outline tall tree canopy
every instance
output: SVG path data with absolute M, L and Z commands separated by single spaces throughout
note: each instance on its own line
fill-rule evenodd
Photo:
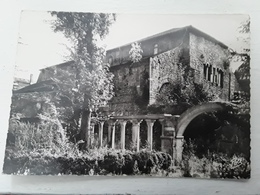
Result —
M 73 71 L 64 71 L 60 76 L 55 78 L 59 86 L 60 97 L 69 101 L 74 105 L 74 114 L 78 115 L 78 118 L 81 118 L 80 127 L 80 138 L 84 140 L 87 146 L 89 141 L 89 136 L 91 117 L 91 113 L 101 105 L 105 105 L 108 100 L 112 98 L 113 93 L 112 92 L 113 87 L 112 80 L 113 76 L 109 71 L 109 64 L 104 63 L 105 55 L 105 50 L 97 45 L 97 40 L 102 39 L 108 34 L 110 25 L 115 21 L 115 14 L 95 13 L 55 12 L 51 12 L 52 16 L 57 17 L 53 24 L 53 28 L 54 32 L 61 32 L 72 42 L 71 54 L 70 58 L 74 61 Z
M 239 97 L 247 104 L 248 104 L 250 96 L 250 48 L 243 48 L 243 52 L 241 53 L 237 53 L 235 52 L 233 53 L 242 63 L 235 72 L 235 75 L 239 83 L 241 91 L 243 92 L 242 95 L 242 97 Z M 249 45 L 250 37 L 249 39 L 250 27 L 250 21 L 249 19 L 244 22 L 241 25 L 238 30 L 239 32 L 242 36 L 243 41 Z

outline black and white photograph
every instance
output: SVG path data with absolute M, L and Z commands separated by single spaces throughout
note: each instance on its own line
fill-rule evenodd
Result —
M 251 175 L 250 142 L 250 21 L 249 15 L 237 14 L 202 14 L 194 15 L 152 14 L 97 13 L 85 12 L 41 11 L 22 11 L 20 17 L 19 37 L 17 41 L 17 49 L 10 114 L 3 169 L 3 174 L 20 175 L 55 175 L 118 176 L 130 177 L 134 176 L 175 178 L 180 177 L 230 179 L 249 179 Z

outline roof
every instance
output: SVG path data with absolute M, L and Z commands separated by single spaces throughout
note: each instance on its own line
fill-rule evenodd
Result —
M 37 92 L 47 92 L 52 91 L 56 88 L 55 85 L 56 85 L 54 81 L 51 79 L 49 80 L 48 80 L 36 83 L 25 87 L 18 90 L 14 91 L 14 94 L 26 93 Z
M 226 49 L 228 48 L 228 46 L 209 35 L 190 25 L 191 26 L 187 26 L 178 28 L 173 28 L 166 31 L 164 31 L 160 33 L 155 34 L 151 36 L 149 36 L 145 38 L 135 41 L 134 42 L 143 42 L 148 40 L 155 39 L 159 38 L 159 37 L 171 34 L 180 32 L 181 31 L 186 31 L 186 30 L 193 33 L 197 35 L 199 35 L 215 43 L 220 45 L 221 46 Z M 130 43 L 124 44 L 124 45 L 113 48 L 108 50 L 109 51 L 115 50 L 122 47 L 126 47 L 132 44 L 133 42 Z
M 182 31 L 187 31 L 203 37 L 219 45 L 225 49 L 229 48 L 228 47 L 228 46 L 209 35 L 190 25 L 188 26 L 178 28 L 174 28 L 152 35 L 136 41 L 135 42 L 142 42 L 153 39 L 157 39 L 159 37 L 175 33 L 179 33 Z M 55 68 L 61 68 L 69 66 L 73 64 L 75 62 L 72 60 L 70 61 L 69 61 L 55 65 L 49 66 L 45 68 L 40 69 L 41 71 Z M 132 42 L 107 50 L 108 53 L 123 47 L 127 47 L 131 45 L 133 42 Z
M 73 64 L 75 62 L 72 60 L 70 61 L 69 61 L 62 63 L 54 65 L 53 65 L 40 69 L 42 72 L 42 70 L 46 70 L 56 68 L 61 68 L 69 66 Z

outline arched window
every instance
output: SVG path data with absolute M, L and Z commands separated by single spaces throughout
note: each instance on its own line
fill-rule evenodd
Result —
M 158 54 L 159 50 L 158 49 L 158 44 L 155 44 L 154 47 L 154 55 Z

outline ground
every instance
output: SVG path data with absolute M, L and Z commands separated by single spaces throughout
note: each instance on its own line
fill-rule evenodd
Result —
M 209 179 L 175 178 L 160 178 L 137 176 L 126 176 L 128 177 L 120 176 L 92 176 L 94 177 L 86 176 L 28 176 L 24 177 L 18 176 L 6 176 L 4 180 L 8 180 L 13 185 L 5 188 L 6 192 L 19 193 L 32 193 L 71 194 L 138 194 L 208 194 L 244 194 L 257 194 L 260 192 L 260 188 L 258 184 L 260 179 L 259 174 L 258 177 L 251 181 L 245 180 L 219 180 Z M 4 181 L 0 181 L 1 184 Z

